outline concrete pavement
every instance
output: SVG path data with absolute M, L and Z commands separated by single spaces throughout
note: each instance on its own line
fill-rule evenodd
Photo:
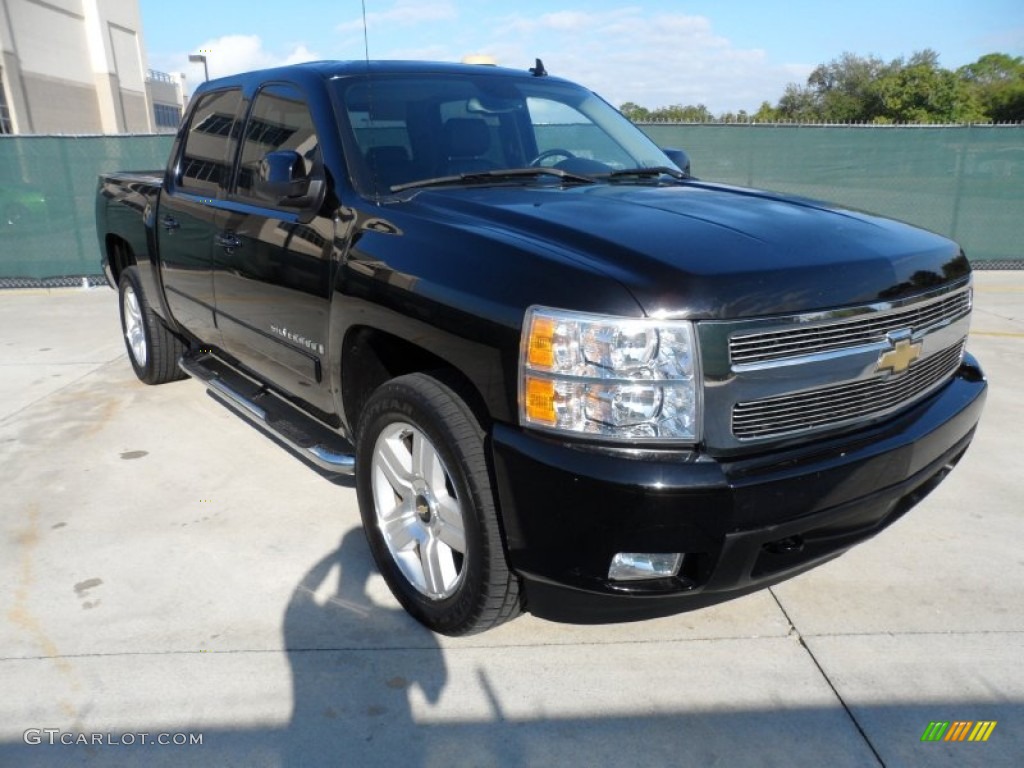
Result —
M 927 500 L 882 535 L 824 567 L 767 591 L 703 611 L 643 623 L 594 627 L 559 625 L 525 616 L 491 633 L 464 639 L 438 638 L 404 615 L 376 573 L 362 538 L 354 489 L 325 479 L 210 398 L 192 381 L 150 388 L 135 380 L 120 340 L 116 296 L 111 290 L 0 291 L 0 581 L 0 766 L 85 765 L 387 765 L 908 766 L 1017 765 L 1024 754 L 1024 521 L 1021 499 L 1024 361 L 1024 272 L 978 272 L 972 349 L 986 368 L 991 384 L 987 409 L 973 446 L 957 469 Z M 921 734 L 932 720 L 998 721 L 987 743 L 921 743 Z

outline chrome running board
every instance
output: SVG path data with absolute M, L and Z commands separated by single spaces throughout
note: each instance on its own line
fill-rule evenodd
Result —
M 179 367 L 188 375 L 204 384 L 211 395 L 278 439 L 299 455 L 325 471 L 346 475 L 355 474 L 355 458 L 344 439 L 310 417 L 304 415 L 280 397 L 232 368 L 222 361 L 206 353 L 199 356 L 185 356 L 178 360 Z

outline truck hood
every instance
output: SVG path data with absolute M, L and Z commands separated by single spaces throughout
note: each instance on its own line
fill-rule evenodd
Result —
M 420 190 L 410 201 L 410 209 L 433 219 L 516 242 L 559 259 L 567 259 L 615 279 L 631 292 L 647 314 L 664 313 L 695 319 L 748 317 L 799 312 L 897 299 L 969 274 L 969 264 L 957 245 L 944 237 L 901 223 L 808 200 L 752 190 L 692 181 L 681 184 L 603 184 L 564 188 L 543 185 Z

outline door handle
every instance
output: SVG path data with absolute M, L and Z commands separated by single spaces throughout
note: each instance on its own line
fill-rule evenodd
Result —
M 215 237 L 216 244 L 229 251 L 242 247 L 242 240 L 232 233 L 218 233 Z
M 161 224 L 168 233 L 179 228 L 181 226 L 177 220 L 170 216 L 165 215 L 165 216 L 161 218 Z

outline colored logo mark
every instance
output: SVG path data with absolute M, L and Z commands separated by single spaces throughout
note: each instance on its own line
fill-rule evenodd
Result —
M 922 742 L 934 742 L 938 741 L 955 742 L 969 741 L 974 742 L 988 741 L 998 721 L 931 721 L 920 738 Z

